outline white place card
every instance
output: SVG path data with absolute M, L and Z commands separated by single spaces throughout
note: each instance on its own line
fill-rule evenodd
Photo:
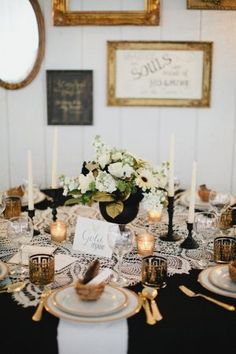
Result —
M 119 226 L 117 224 L 109 223 L 105 221 L 95 220 L 83 217 L 78 217 L 75 231 L 75 235 L 73 245 L 73 250 L 76 250 L 82 253 L 85 253 L 101 257 L 105 257 L 110 258 L 112 257 L 112 249 L 109 245 L 108 241 L 108 237 L 109 233 L 117 232 L 119 230 Z

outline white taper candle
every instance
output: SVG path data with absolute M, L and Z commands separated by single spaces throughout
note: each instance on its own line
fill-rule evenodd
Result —
M 57 172 L 58 154 L 58 131 L 56 126 L 54 129 L 53 141 L 52 154 L 52 174 L 51 187 L 53 188 L 57 188 L 58 183 L 57 178 Z
M 169 170 L 168 187 L 168 196 L 173 197 L 174 195 L 174 163 L 175 145 L 175 137 L 173 133 L 171 136 L 170 142 L 169 157 Z
M 197 165 L 196 161 L 193 161 L 192 170 L 191 186 L 190 195 L 189 209 L 188 216 L 188 223 L 193 223 L 194 221 L 194 213 L 195 205 L 196 187 L 196 171 Z
M 28 210 L 34 210 L 33 193 L 33 181 L 32 164 L 32 157 L 31 152 L 32 151 L 28 150 Z

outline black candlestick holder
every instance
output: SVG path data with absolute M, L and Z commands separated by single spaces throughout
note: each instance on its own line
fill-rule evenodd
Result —
M 32 220 L 32 224 L 33 223 L 33 219 L 35 215 L 35 209 L 31 210 L 27 209 L 29 210 L 27 210 L 29 218 Z M 40 234 L 40 232 L 38 230 L 34 229 L 33 231 L 33 235 L 36 236 Z
M 182 236 L 175 233 L 174 234 L 173 225 L 174 206 L 174 196 L 168 196 L 168 204 L 167 208 L 169 221 L 168 224 L 168 230 L 167 234 L 160 237 L 161 240 L 164 241 L 174 242 L 180 240 Z
M 47 193 L 52 199 L 51 205 L 52 213 L 52 220 L 55 221 L 57 220 L 57 208 L 60 204 L 60 200 L 62 196 L 63 190 L 63 188 L 51 188 L 51 189 L 47 191 Z
M 180 245 L 181 248 L 190 249 L 197 249 L 199 246 L 196 240 L 194 240 L 192 236 L 193 230 L 193 223 L 188 223 L 187 221 L 187 225 L 188 235 L 187 237 Z

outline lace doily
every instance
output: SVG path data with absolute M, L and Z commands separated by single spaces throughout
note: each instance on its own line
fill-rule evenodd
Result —
M 161 222 L 154 224 L 148 224 L 145 213 L 140 212 L 138 216 L 129 226 L 137 233 L 144 229 L 155 235 L 156 240 L 155 255 L 161 254 L 167 257 L 168 261 L 168 275 L 188 273 L 191 268 L 199 268 L 198 262 L 201 257 L 201 249 L 193 250 L 183 250 L 179 245 L 187 235 L 186 223 L 187 215 L 185 208 L 177 206 L 175 209 L 174 220 L 174 230 L 181 235 L 182 239 L 177 242 L 169 242 L 161 241 L 159 237 L 167 232 L 168 222 L 168 216 L 165 212 Z M 94 260 L 94 256 L 77 252 L 72 250 L 72 245 L 76 221 L 78 216 L 82 216 L 92 218 L 103 219 L 97 209 L 84 206 L 77 205 L 72 207 L 59 207 L 57 215 L 58 219 L 63 220 L 68 224 L 68 242 L 59 245 L 53 254 L 67 254 L 75 257 L 75 262 L 55 273 L 55 279 L 52 285 L 52 290 L 72 283 L 82 276 L 89 263 Z M 51 209 L 45 210 L 36 210 L 36 214 L 34 220 L 34 227 L 40 231 L 40 235 L 33 237 L 32 244 L 40 246 L 52 246 L 51 239 L 49 232 L 49 228 L 52 218 Z M 141 258 L 135 249 L 124 257 L 122 265 L 122 272 L 128 280 L 129 285 L 133 285 L 140 281 Z M 21 291 L 12 295 L 12 296 L 17 303 L 25 307 L 37 305 L 43 289 L 32 284 L 26 278 L 26 287 Z M 7 221 L 0 218 L 0 259 L 7 262 L 17 249 L 12 247 L 7 237 L 6 229 L 7 227 Z M 117 261 L 113 255 L 112 259 L 104 258 L 99 258 L 101 268 L 105 268 L 116 269 Z M 5 282 L 11 280 L 9 277 Z M 212 254 L 208 252 L 210 258 Z M 197 241 L 201 244 L 201 240 Z M 11 272 L 11 266 L 9 266 Z

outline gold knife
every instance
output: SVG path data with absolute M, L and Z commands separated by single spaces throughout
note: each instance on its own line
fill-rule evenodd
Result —
M 150 325 L 154 325 L 156 322 L 156 321 L 153 316 L 151 312 L 149 304 L 147 299 L 139 292 L 138 294 L 141 300 L 142 305 L 144 309 L 146 316 L 146 323 Z

